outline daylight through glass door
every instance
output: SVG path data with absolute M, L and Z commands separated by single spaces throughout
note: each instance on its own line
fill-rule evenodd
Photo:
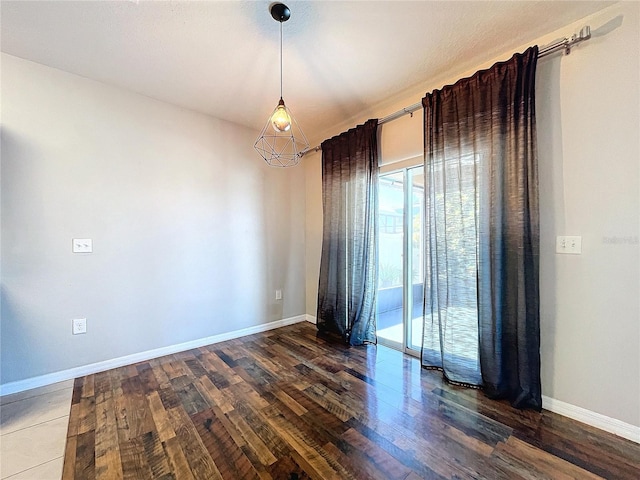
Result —
M 422 336 L 424 245 L 423 225 L 424 207 L 424 186 L 423 167 L 419 166 L 381 175 L 379 179 L 379 227 L 377 333 L 379 342 L 397 349 L 417 354 L 421 348 Z

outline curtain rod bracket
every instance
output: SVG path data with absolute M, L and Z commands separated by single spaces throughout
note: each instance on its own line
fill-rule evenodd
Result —
M 568 56 L 571 52 L 571 48 L 576 44 L 591 38 L 591 33 L 590 26 L 587 25 L 580 29 L 579 33 L 577 34 L 574 33 L 570 38 L 566 38 L 563 42 L 564 46 L 564 54 Z

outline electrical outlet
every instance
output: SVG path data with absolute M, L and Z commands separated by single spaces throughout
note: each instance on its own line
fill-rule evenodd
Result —
M 278 300 L 282 300 L 282 290 L 278 289 L 275 292 L 275 299 Z
M 87 322 L 86 318 L 81 318 L 79 319 L 73 319 L 72 322 L 72 331 L 73 335 L 84 334 L 87 332 Z
M 556 253 L 563 254 L 581 254 L 581 248 L 582 236 L 558 236 L 556 240 Z

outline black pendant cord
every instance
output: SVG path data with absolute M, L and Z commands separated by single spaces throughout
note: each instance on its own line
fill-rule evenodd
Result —
M 283 28 L 282 21 L 280 21 L 280 76 L 280 97 L 282 100 L 283 92 Z

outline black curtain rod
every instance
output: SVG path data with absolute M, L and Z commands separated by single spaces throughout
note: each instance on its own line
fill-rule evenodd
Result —
M 578 34 L 574 34 L 570 37 L 563 38 L 540 48 L 538 54 L 538 58 L 542 58 L 562 50 L 567 56 L 570 52 L 572 47 L 576 44 L 591 38 L 591 33 L 590 26 L 585 26 L 580 30 Z M 422 109 L 422 103 L 418 102 L 382 118 L 378 120 L 378 126 L 402 117 L 408 114 L 413 115 L 414 112 Z M 301 157 L 310 152 L 316 152 L 321 150 L 321 144 L 301 152 Z

